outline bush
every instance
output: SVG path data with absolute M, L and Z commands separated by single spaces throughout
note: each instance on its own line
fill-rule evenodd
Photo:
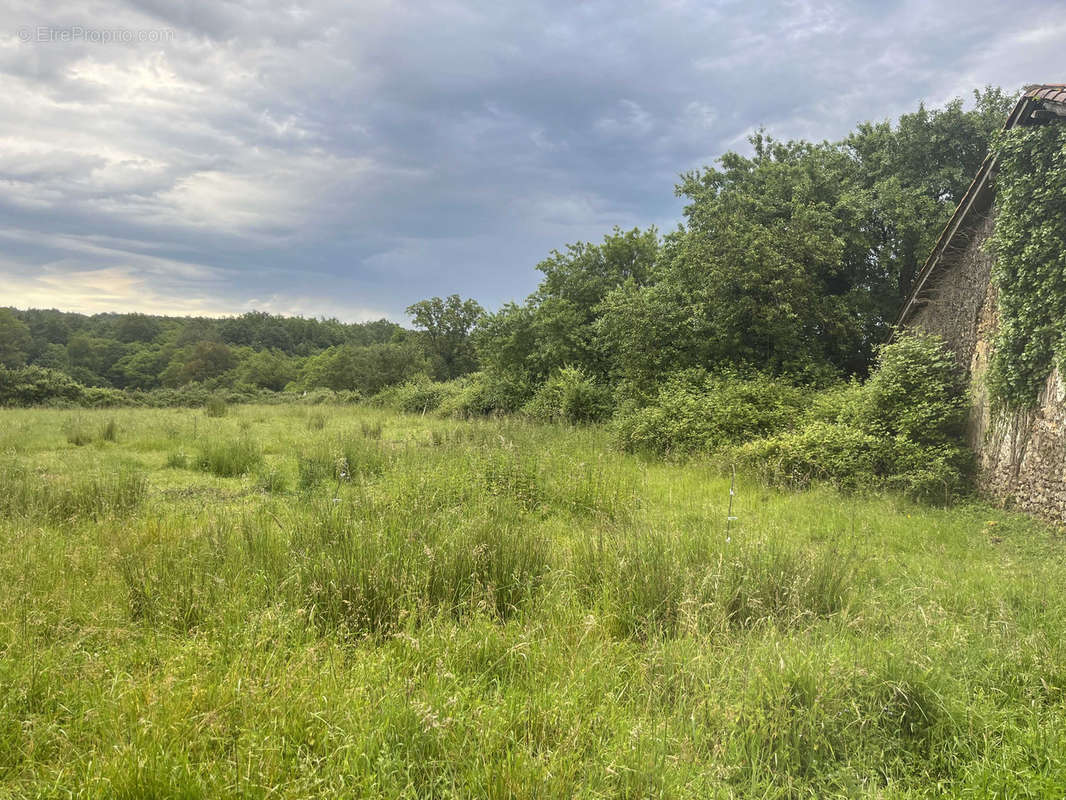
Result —
M 83 386 L 64 373 L 57 370 L 33 366 L 16 369 L 6 369 L 0 366 L 0 404 L 7 405 L 29 406 L 60 401 L 72 402 L 80 400 L 85 390 Z
M 560 369 L 535 391 L 533 398 L 524 406 L 525 413 L 537 420 L 554 422 L 583 423 L 600 421 L 608 417 L 612 411 L 611 392 L 578 367 L 569 366 Z
M 456 391 L 447 395 L 442 401 L 438 410 L 441 416 L 463 419 L 517 411 L 531 397 L 531 391 L 527 385 L 508 376 L 500 376 L 480 371 L 463 377 L 451 382 L 457 387 Z
M 371 401 L 373 405 L 409 413 L 423 413 L 437 410 L 445 400 L 460 393 L 463 388 L 458 381 L 440 382 L 432 381 L 424 375 L 401 384 L 385 389 L 376 395 Z
M 86 387 L 82 393 L 79 403 L 87 407 L 102 408 L 109 408 L 136 405 L 134 399 L 123 390 L 97 387 Z
M 299 403 L 309 405 L 334 404 L 354 404 L 362 401 L 363 397 L 361 393 L 355 390 L 344 390 L 338 391 L 322 388 L 316 388 L 303 392 L 298 395 L 286 392 L 295 398 Z
M 918 501 L 947 502 L 968 491 L 973 468 L 973 455 L 961 440 L 967 412 L 965 389 L 953 358 L 941 341 L 925 335 L 903 337 L 882 348 L 877 368 L 865 386 L 850 384 L 817 394 L 807 415 L 808 423 L 798 431 L 758 439 L 734 448 L 728 454 L 737 465 L 752 470 L 771 482 L 802 486 L 818 479 L 845 489 L 884 487 L 895 489 Z
M 614 425 L 614 439 L 625 450 L 685 454 L 710 451 L 725 445 L 737 443 L 778 432 L 796 423 L 808 399 L 808 391 L 766 376 L 741 377 L 731 374 L 709 375 L 700 369 L 675 375 L 662 386 L 652 404 L 642 408 L 628 406 L 617 415 Z
M 808 405 L 804 411 L 804 422 L 812 422 L 838 423 L 856 426 L 865 409 L 865 387 L 853 378 L 851 381 L 837 383 L 814 393 L 810 396 Z
M 815 421 L 798 431 L 745 443 L 731 451 L 732 458 L 738 467 L 750 469 L 769 482 L 804 487 L 815 480 L 828 482 L 845 489 L 870 488 L 879 482 L 880 462 L 885 456 L 883 441 L 852 426 Z
M 871 433 L 888 437 L 901 436 L 919 444 L 938 445 L 957 442 L 963 437 L 968 409 L 967 394 L 962 374 L 953 355 L 938 337 L 922 334 L 908 334 L 885 346 L 880 351 L 877 366 L 864 388 L 865 399 L 862 403 L 858 425 Z
M 890 458 L 886 470 L 886 485 L 901 492 L 911 499 L 922 502 L 949 504 L 954 498 L 969 493 L 975 463 L 974 454 L 969 448 L 957 444 L 923 445 L 898 435 L 890 441 Z

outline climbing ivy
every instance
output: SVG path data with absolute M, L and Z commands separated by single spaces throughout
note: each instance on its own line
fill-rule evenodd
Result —
M 989 388 L 994 401 L 1002 408 L 1027 408 L 1035 405 L 1043 383 L 1054 366 L 1063 364 L 1066 353 L 1066 125 L 1054 124 L 1036 127 L 1018 127 L 1000 134 L 993 146 L 998 155 L 996 221 L 991 243 L 996 259 L 993 276 L 998 292 L 1000 320 L 989 375 Z

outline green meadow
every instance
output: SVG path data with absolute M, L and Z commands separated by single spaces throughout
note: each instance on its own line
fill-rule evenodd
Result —
M 586 798 L 1059 797 L 1066 795 L 1066 560 L 1058 532 L 1030 519 L 975 502 L 946 509 L 912 504 L 896 496 L 770 489 L 738 473 L 730 521 L 730 464 L 708 459 L 672 464 L 612 451 L 604 428 L 535 425 L 517 418 L 463 422 L 356 407 L 283 405 L 184 410 L 0 410 L 0 798 L 582 797 Z

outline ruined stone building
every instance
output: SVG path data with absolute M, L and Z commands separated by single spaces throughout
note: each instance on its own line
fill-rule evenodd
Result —
M 997 293 L 991 275 L 994 259 L 984 246 L 993 229 L 996 159 L 993 155 L 987 157 L 915 280 L 913 289 L 898 318 L 897 327 L 925 330 L 940 335 L 952 349 L 969 376 L 973 405 L 967 433 L 978 458 L 978 482 L 982 491 L 996 500 L 1066 524 L 1066 380 L 1056 367 L 1048 376 L 1033 410 L 993 414 L 986 382 L 990 352 L 998 322 Z M 1008 117 L 1005 128 L 1054 122 L 1066 117 L 1066 84 L 1029 86 Z

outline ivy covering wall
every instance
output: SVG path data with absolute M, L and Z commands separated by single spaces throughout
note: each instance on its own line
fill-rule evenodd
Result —
M 989 388 L 994 402 L 1001 408 L 1023 409 L 1035 406 L 1041 388 L 1054 366 L 1063 364 L 1066 353 L 1066 124 L 1053 124 L 1036 127 L 1018 127 L 1002 133 L 993 145 L 998 155 L 996 225 L 990 241 L 997 259 L 992 277 L 997 285 L 1000 320 L 989 376 Z

